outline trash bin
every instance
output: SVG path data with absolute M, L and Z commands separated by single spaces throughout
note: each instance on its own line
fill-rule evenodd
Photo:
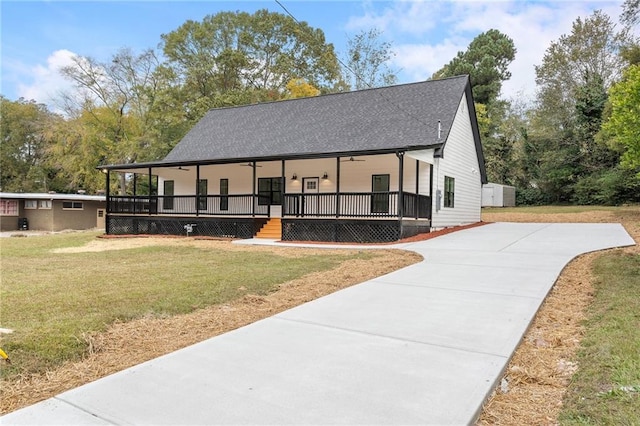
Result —
M 18 221 L 18 229 L 21 230 L 27 230 L 29 229 L 28 224 L 28 219 L 26 218 L 19 218 Z

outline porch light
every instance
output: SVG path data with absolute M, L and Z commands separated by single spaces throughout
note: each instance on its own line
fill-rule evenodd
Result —
M 328 178 L 328 173 L 326 172 L 325 171 L 322 177 L 323 180 L 327 180 Z
M 295 181 L 296 180 L 298 179 L 297 174 L 295 173 L 293 173 L 291 180 Z

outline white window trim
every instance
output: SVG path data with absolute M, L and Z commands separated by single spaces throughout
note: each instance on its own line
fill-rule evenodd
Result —
M 82 201 L 76 201 L 66 200 L 68 201 L 63 201 L 63 210 L 71 211 L 76 210 L 74 211 L 80 210 L 84 210 L 84 202 Z M 64 207 L 64 203 L 72 203 L 72 207 L 73 206 L 77 203 L 81 204 L 79 208 L 74 207 L 68 208 L 70 207 Z
M 0 212 L 0 216 L 15 217 L 19 216 L 19 209 L 18 200 L 10 199 L 1 200 L 1 201 L 6 204 L 11 203 L 15 205 L 15 214 L 11 213 L 12 214 L 6 213 L 4 213 L 1 209 Z
M 38 201 L 36 200 L 25 200 L 24 206 L 25 210 L 30 209 L 28 210 L 37 209 L 38 207 Z
M 51 209 L 52 207 L 52 201 L 50 200 L 40 200 L 38 205 L 39 209 Z

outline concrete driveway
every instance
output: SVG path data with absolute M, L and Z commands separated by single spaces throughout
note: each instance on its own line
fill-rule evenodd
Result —
M 496 223 L 453 233 L 430 240 L 396 245 L 423 254 L 425 261 L 335 293 L 258 322 L 109 376 L 0 418 L 2 424 L 416 424 L 466 424 L 474 422 L 483 403 L 496 384 L 524 333 L 564 266 L 577 255 L 590 251 L 635 244 L 620 224 L 532 224 Z

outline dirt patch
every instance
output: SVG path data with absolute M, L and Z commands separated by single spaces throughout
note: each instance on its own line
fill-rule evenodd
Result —
M 562 272 L 515 353 L 497 389 L 485 405 L 478 421 L 478 425 L 555 425 L 562 406 L 562 400 L 572 375 L 578 368 L 575 359 L 584 331 L 582 325 L 586 310 L 593 298 L 592 263 L 603 252 L 595 252 L 580 256 L 572 261 Z M 561 222 L 622 223 L 636 242 L 636 246 L 620 249 L 632 253 L 640 253 L 640 207 L 618 212 L 598 211 L 534 215 L 522 213 L 502 213 L 493 211 L 482 215 L 484 220 L 498 222 L 537 222 L 556 223 Z

